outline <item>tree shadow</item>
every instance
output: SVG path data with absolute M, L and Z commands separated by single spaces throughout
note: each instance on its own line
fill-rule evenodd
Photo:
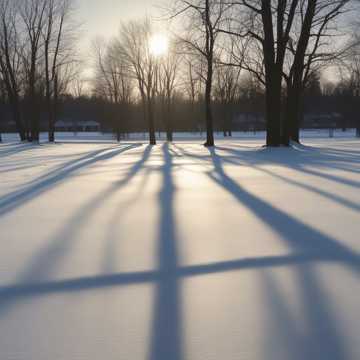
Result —
M 239 185 L 225 173 L 222 163 L 221 157 L 219 157 L 214 149 L 210 149 L 211 158 L 213 163 L 214 169 L 209 175 L 216 183 L 229 193 L 243 205 L 247 207 L 254 215 L 275 231 L 288 246 L 292 250 L 302 254 L 306 253 L 319 252 L 331 258 L 337 258 L 341 257 L 344 263 L 350 266 L 358 272 L 360 269 L 360 260 L 359 255 L 345 245 L 340 243 L 336 240 L 305 224 L 299 220 L 289 215 L 283 211 L 272 206 L 246 190 Z
M 269 175 L 286 183 L 303 189 L 307 191 L 311 192 L 322 197 L 335 202 L 343 206 L 355 211 L 360 211 L 360 204 L 359 204 L 335 194 L 305 183 L 292 179 L 294 178 L 287 177 L 280 175 L 275 172 L 265 168 L 252 164 L 252 168 Z M 239 166 L 243 165 L 243 163 L 230 159 L 227 156 L 223 161 L 230 164 Z
M 0 316 L 6 313 L 9 306 L 22 299 L 54 293 L 63 293 L 94 290 L 109 287 L 148 283 L 157 286 L 153 313 L 152 336 L 148 356 L 149 360 L 183 360 L 183 353 L 180 282 L 183 278 L 237 270 L 296 266 L 304 308 L 309 328 L 305 333 L 300 333 L 286 308 L 285 300 L 273 279 L 268 276 L 264 277 L 264 290 L 273 315 L 274 326 L 282 326 L 278 331 L 285 332 L 288 328 L 288 343 L 286 351 L 290 358 L 296 360 L 323 358 L 321 354 L 327 354 L 327 359 L 334 360 L 346 359 L 341 339 L 337 332 L 326 297 L 310 270 L 302 271 L 297 265 L 321 262 L 334 262 L 339 263 L 358 273 L 360 269 L 360 260 L 358 255 L 344 245 L 265 202 L 244 189 L 226 174 L 221 159 L 214 150 L 210 150 L 213 168 L 209 175 L 220 187 L 229 193 L 279 235 L 292 251 L 289 255 L 244 259 L 181 267 L 177 247 L 178 240 L 175 211 L 176 189 L 173 178 L 173 155 L 168 144 L 162 146 L 163 164 L 159 169 L 162 176 L 162 186 L 158 197 L 159 205 L 158 268 L 153 271 L 145 271 L 78 278 L 66 280 L 38 282 L 43 273 L 48 274 L 68 252 L 73 244 L 70 238 L 76 237 L 77 227 L 88 220 L 97 204 L 103 201 L 120 187 L 125 185 L 143 168 L 151 150 L 150 145 L 145 151 L 142 158 L 128 172 L 124 178 L 112 184 L 110 188 L 89 202 L 66 227 L 73 234 L 62 244 L 64 230 L 60 231 L 55 241 L 50 242 L 50 246 L 40 251 L 25 268 L 14 285 L 0 287 Z M 316 350 L 305 350 L 316 342 L 324 340 L 334 342 L 321 353 Z M 298 357 L 289 351 L 295 349 L 308 357 Z
M 274 328 L 282 327 L 282 333 L 287 341 L 287 355 L 283 359 L 293 358 L 298 359 L 319 359 L 342 360 L 346 358 L 343 342 L 340 335 L 336 330 L 336 324 L 329 307 L 329 300 L 322 290 L 320 285 L 315 278 L 315 273 L 311 271 L 309 267 L 301 266 L 296 270 L 299 281 L 299 287 L 302 298 L 303 310 L 306 316 L 307 327 L 301 334 L 297 333 L 296 325 L 291 320 L 290 314 L 286 312 L 283 298 L 269 277 L 265 277 L 265 293 L 269 298 L 270 306 L 275 318 L 273 322 Z M 215 172 L 210 174 L 211 178 L 225 190 L 234 196 L 241 204 L 245 206 L 256 216 L 272 229 L 277 232 L 281 239 L 292 251 L 304 257 L 311 256 L 318 253 L 330 260 L 338 257 L 342 264 L 356 273 L 360 272 L 360 259 L 358 254 L 336 240 L 316 230 L 258 198 L 244 189 L 226 174 L 223 167 L 221 158 L 217 155 L 214 149 L 210 150 Z M 279 355 L 273 358 L 281 359 Z
M 245 152 L 225 147 L 217 147 L 218 150 L 222 150 L 234 155 L 238 158 L 242 159 L 247 163 L 255 164 L 268 163 L 281 165 L 303 173 L 345 185 L 357 188 L 360 188 L 360 181 L 356 181 L 332 174 L 319 171 L 313 168 L 336 169 L 349 172 L 359 173 L 356 170 L 339 165 L 334 160 L 334 156 L 321 152 L 322 149 L 300 151 L 296 149 L 266 149 L 263 151 L 257 151 L 257 157 L 254 157 L 254 151 Z M 345 156 L 341 160 L 360 166 L 359 158 L 348 159 L 349 157 Z M 291 152 L 290 157 L 286 157 L 278 156 L 281 151 Z
M 164 163 L 160 170 L 162 174 L 162 188 L 159 194 L 160 214 L 159 240 L 157 254 L 158 252 L 158 269 L 160 276 L 157 286 L 153 316 L 152 336 L 149 360 L 180 360 L 183 358 L 182 353 L 182 348 L 181 319 L 179 279 L 177 275 L 179 264 L 177 245 L 177 238 L 174 209 L 175 197 L 176 190 L 173 179 L 172 170 L 172 156 L 169 150 L 169 146 L 166 142 L 162 148 Z
M 124 147 L 117 147 L 104 153 L 103 149 L 97 152 L 89 154 L 78 160 L 73 160 L 48 174 L 38 178 L 36 182 L 22 189 L 13 192 L 0 198 L 0 217 L 22 206 L 36 197 L 51 189 L 56 185 L 67 179 L 74 173 L 86 167 L 94 164 L 100 161 L 104 161 L 116 156 L 121 153 L 139 146 L 139 144 L 135 144 Z
M 14 154 L 19 154 L 28 151 L 36 149 L 41 149 L 40 145 L 33 144 L 29 143 L 12 143 L 10 144 L 5 144 L 1 145 L 0 150 L 0 156 L 1 158 L 8 157 Z
M 313 360 L 321 359 L 334 360 L 343 360 L 348 359 L 342 337 L 337 329 L 336 322 L 333 315 L 335 310 L 331 309 L 329 297 L 325 294 L 316 278 L 315 270 L 310 266 L 301 265 L 296 268 L 295 276 L 298 284 L 300 305 L 302 306 L 302 314 L 301 323 L 298 316 L 292 312 L 275 278 L 271 273 L 263 271 L 260 274 L 265 308 L 269 317 L 266 326 L 268 328 L 265 333 L 264 350 L 264 359 L 272 359 L 285 360 L 289 359 L 300 360 L 306 359 Z
M 25 295 L 36 294 L 39 289 L 46 288 L 46 284 L 48 279 L 56 269 L 56 268 L 69 252 L 77 240 L 79 231 L 86 226 L 101 204 L 127 184 L 140 171 L 150 155 L 151 147 L 147 146 L 139 161 L 135 163 L 125 176 L 121 180 L 113 182 L 110 186 L 90 199 L 87 203 L 80 208 L 76 213 L 56 234 L 54 238 L 49 240 L 45 247 L 39 249 L 26 265 L 16 278 L 14 286 L 0 288 L 0 316 L 5 313 L 5 310 L 11 306 L 15 305 L 15 300 L 19 294 L 23 291 Z M 81 286 L 81 282 L 77 284 Z M 90 283 L 86 280 L 85 283 Z
M 145 172 L 141 179 L 141 183 L 138 187 L 136 193 L 124 202 L 120 202 L 114 211 L 108 225 L 107 235 L 105 241 L 104 257 L 102 264 L 102 272 L 105 274 L 115 274 L 117 267 L 117 251 L 118 239 L 117 235 L 119 235 L 118 230 L 120 226 L 122 221 L 122 217 L 120 215 L 122 210 L 126 209 L 127 214 L 136 203 L 137 199 L 141 197 L 142 194 L 149 175 L 149 170 L 144 169 Z M 137 174 L 140 173 L 140 168 L 144 166 L 147 159 L 150 153 L 148 151 L 152 148 L 148 147 L 145 158 L 143 158 L 144 161 L 140 162 L 144 165 L 140 166 L 138 162 L 136 166 L 139 170 L 134 170 L 133 174 Z
M 294 186 L 298 187 L 327 199 L 335 202 L 354 211 L 360 211 L 360 204 L 357 203 L 342 197 L 338 195 L 308 184 L 299 181 L 292 178 L 280 175 L 275 172 L 261 166 L 261 163 L 266 162 L 259 159 L 254 159 L 254 154 L 252 150 L 250 156 L 242 151 L 240 152 L 236 150 L 223 147 L 217 147 L 217 149 L 230 153 L 221 160 L 226 163 L 238 166 L 244 165 L 249 166 L 255 169 Z M 201 160 L 205 157 L 195 155 L 178 148 L 179 151 L 184 155 Z M 303 171 L 298 168 L 284 163 L 284 168 L 290 168 L 296 171 Z M 272 163 L 271 161 L 266 163 Z

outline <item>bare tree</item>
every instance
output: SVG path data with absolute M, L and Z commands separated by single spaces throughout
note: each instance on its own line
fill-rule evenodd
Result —
M 281 143 L 281 135 L 282 87 L 283 71 L 287 48 L 299 0 L 279 0 L 275 1 L 269 0 L 242 0 L 242 1 L 232 3 L 239 8 L 238 15 L 244 19 L 246 26 L 246 30 L 242 30 L 236 34 L 241 38 L 246 37 L 250 37 L 255 44 L 255 52 L 251 55 L 255 57 L 250 63 L 247 63 L 247 70 L 256 75 L 259 80 L 264 83 L 266 91 L 266 108 L 267 142 L 267 146 L 279 146 Z M 256 50 L 261 48 L 261 54 Z
M 115 106 L 116 115 L 116 128 L 117 140 L 120 141 L 121 135 L 121 124 L 118 118 L 120 116 L 129 117 L 129 111 L 133 98 L 133 80 L 128 73 L 128 66 L 122 55 L 118 50 L 118 44 L 116 40 L 104 45 L 98 41 L 94 43 L 94 49 L 96 61 L 96 73 L 94 87 L 95 94 L 100 97 L 106 99 Z
M 231 2 L 239 15 L 233 28 L 227 32 L 231 35 L 240 37 L 238 39 L 251 38 L 251 46 L 244 67 L 258 78 L 265 86 L 266 96 L 267 146 L 289 145 L 290 127 L 293 133 L 292 137 L 296 140 L 296 130 L 299 126 L 300 101 L 301 89 L 303 89 L 315 63 L 327 61 L 334 56 L 334 51 L 330 54 L 324 50 L 325 42 L 320 41 L 335 32 L 333 27 L 334 21 L 342 12 L 349 0 L 305 0 L 243 0 Z M 282 88 L 284 77 L 288 86 L 288 91 L 286 103 L 286 116 L 283 117 Z M 242 19 L 243 26 L 238 30 L 239 19 Z
M 203 107 L 202 105 L 204 96 L 204 63 L 202 57 L 198 56 L 197 57 L 192 54 L 186 54 L 183 58 L 181 69 L 181 86 L 187 100 L 189 101 L 191 118 L 196 122 L 197 128 L 202 133 L 202 123 L 200 120 L 202 117 L 202 111 L 199 109 Z
M 87 90 L 87 81 L 84 74 L 83 73 L 80 68 L 76 72 L 72 80 L 70 85 L 71 89 L 70 88 L 70 93 L 77 98 L 83 97 L 86 94 Z
M 231 124 L 233 116 L 233 107 L 236 100 L 239 94 L 239 82 L 241 71 L 241 67 L 235 67 L 227 65 L 221 65 L 221 64 L 216 67 L 215 75 L 214 94 L 216 99 L 220 106 L 223 119 L 222 123 L 223 127 L 223 132 L 224 136 L 232 136 Z
M 307 0 L 309 1 L 300 3 L 297 11 L 296 24 L 291 34 L 288 45 L 288 53 L 290 65 L 288 72 L 284 74 L 287 88 L 287 94 L 282 135 L 284 136 L 282 141 L 284 145 L 288 145 L 290 139 L 299 143 L 299 132 L 301 120 L 303 92 L 314 71 L 319 71 L 319 68 L 330 63 L 341 55 L 346 49 L 342 46 L 334 46 L 335 38 L 340 32 L 337 26 L 337 22 L 342 14 L 348 11 L 349 0 Z
M 229 2 L 221 0 L 217 1 L 213 0 L 194 0 L 190 1 L 184 0 L 178 0 L 173 11 L 173 17 L 184 16 L 187 20 L 187 26 L 185 34 L 181 39 L 183 42 L 187 51 L 202 56 L 206 63 L 205 86 L 205 115 L 207 134 L 207 138 L 205 146 L 214 146 L 212 99 L 214 67 L 214 63 L 216 56 L 216 44 L 221 32 L 220 30 L 225 20 L 225 14 L 230 7 Z
M 40 130 L 39 125 L 41 92 L 42 88 L 40 69 L 40 61 L 42 56 L 41 49 L 43 45 L 42 36 L 46 23 L 46 16 L 47 0 L 26 0 L 26 1 L 19 3 L 19 13 L 23 24 L 24 42 L 24 46 L 22 55 L 25 73 L 26 83 L 26 95 L 29 107 L 28 112 L 30 121 L 31 135 L 30 141 L 39 142 L 39 134 Z
M 57 111 L 57 107 L 61 80 L 59 78 L 61 74 L 71 75 L 69 71 L 74 69 L 71 63 L 76 62 L 76 52 L 73 45 L 76 39 L 76 33 L 72 17 L 73 7 L 73 0 L 48 0 L 46 5 L 45 12 L 46 21 L 42 31 L 44 47 L 45 96 L 46 102 L 46 107 L 48 119 L 49 137 L 49 142 L 54 142 L 55 138 L 55 126 Z M 62 79 L 63 85 L 65 79 Z M 67 68 L 65 71 L 63 68 Z
M 147 120 L 149 135 L 149 141 L 152 146 L 156 144 L 155 126 L 154 111 L 154 103 L 157 92 L 158 84 L 158 76 L 159 62 L 155 55 L 150 52 L 150 42 L 152 34 L 152 28 L 149 18 L 141 21 L 133 21 L 121 26 L 117 47 L 118 53 L 124 61 L 127 71 L 137 83 L 138 91 L 142 101 L 144 111 L 144 115 Z
M 342 65 L 342 69 L 343 77 L 341 86 L 346 89 L 348 96 L 352 98 L 351 104 L 352 110 L 359 114 L 360 108 L 360 24 L 358 21 L 354 27 L 354 35 L 350 42 L 351 46 L 344 61 Z M 360 120 L 357 114 L 356 125 L 356 136 L 360 138 Z
M 3 0 L 0 4 L 0 70 L 5 89 L 6 89 L 7 97 L 10 103 L 12 111 L 13 119 L 16 125 L 17 130 L 22 141 L 26 140 L 26 135 L 24 126 L 21 117 L 20 103 L 23 79 L 23 71 L 21 57 L 20 55 L 22 47 L 21 39 L 18 27 L 19 20 L 16 5 L 12 0 Z
M 163 113 L 163 117 L 165 124 L 166 129 L 167 141 L 172 142 L 173 140 L 173 132 L 172 115 L 171 117 L 173 101 L 174 94 L 177 84 L 177 80 L 179 69 L 181 57 L 177 51 L 177 43 L 173 41 L 167 52 L 160 60 L 160 64 L 158 74 L 159 78 L 158 83 L 158 92 L 162 103 Z

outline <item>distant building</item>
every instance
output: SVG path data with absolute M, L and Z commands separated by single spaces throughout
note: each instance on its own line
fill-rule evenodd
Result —
M 319 129 L 324 128 L 334 128 L 339 127 L 343 120 L 343 116 L 341 114 L 337 113 L 306 113 L 303 120 L 302 127 L 305 128 L 315 128 Z
M 334 112 L 332 113 L 306 113 L 304 116 L 301 127 L 304 128 L 311 128 L 315 129 L 328 128 L 337 128 L 342 127 L 343 122 L 344 118 L 341 114 Z M 262 113 L 252 112 L 238 112 L 233 118 L 232 124 L 235 131 L 257 131 L 264 130 L 266 127 L 265 117 Z
M 55 131 L 60 132 L 99 132 L 101 127 L 100 128 L 100 124 L 96 121 L 92 120 L 81 120 L 75 121 L 71 119 L 59 119 L 55 124 Z

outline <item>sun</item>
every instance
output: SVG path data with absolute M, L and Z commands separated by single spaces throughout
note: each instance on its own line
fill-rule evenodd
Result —
M 155 34 L 150 38 L 149 43 L 149 45 L 150 53 L 155 56 L 159 56 L 164 55 L 168 52 L 169 42 L 168 38 L 165 35 L 161 34 Z

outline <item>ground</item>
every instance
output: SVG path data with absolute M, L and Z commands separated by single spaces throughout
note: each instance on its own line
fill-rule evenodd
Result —
M 218 140 L 216 149 L 208 150 L 194 140 L 150 147 L 138 140 L 119 145 L 109 142 L 72 142 L 35 146 L 10 142 L 0 145 L 0 360 L 237 360 L 360 360 L 360 285 L 359 281 L 360 261 L 360 140 L 353 138 L 320 139 L 313 137 L 305 140 L 305 145 L 290 149 L 264 149 L 258 139 Z

